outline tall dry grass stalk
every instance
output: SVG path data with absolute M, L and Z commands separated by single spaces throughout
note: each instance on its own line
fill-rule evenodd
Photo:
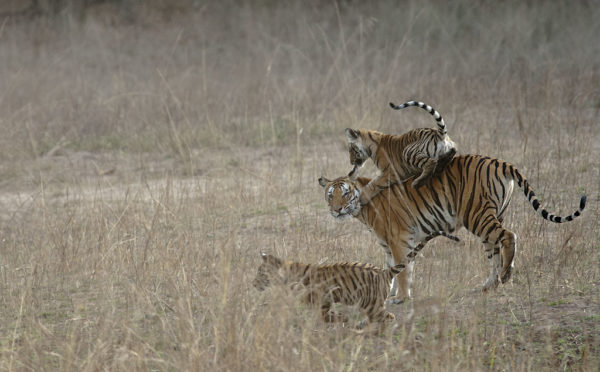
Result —
M 600 233 L 598 199 L 600 192 L 598 113 L 600 106 L 600 13 L 594 3 L 552 2 L 290 2 L 128 2 L 78 2 L 49 1 L 34 15 L 11 14 L 0 20 L 0 346 L 0 370 L 518 370 L 597 369 L 600 362 Z M 430 117 L 418 110 L 389 111 L 388 101 L 423 100 L 440 110 L 461 153 L 480 153 L 505 159 L 523 170 L 546 207 L 563 215 L 575 209 L 580 193 L 588 194 L 588 206 L 578 221 L 554 226 L 538 217 L 517 191 L 505 221 L 519 235 L 514 280 L 486 296 L 471 291 L 482 284 L 488 271 L 482 245 L 463 231 L 457 244 L 439 239 L 430 243 L 416 263 L 413 301 L 390 308 L 397 316 L 396 328 L 381 336 L 361 335 L 348 327 L 324 325 L 315 312 L 281 289 L 258 293 L 251 286 L 261 250 L 304 262 L 363 261 L 384 264 L 375 237 L 356 221 L 337 223 L 328 215 L 317 176 L 335 177 L 350 171 L 342 134 L 345 127 L 364 127 L 399 133 L 415 127 L 434 125 Z

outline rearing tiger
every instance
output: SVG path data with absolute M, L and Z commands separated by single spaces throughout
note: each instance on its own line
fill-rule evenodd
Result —
M 370 180 L 362 177 L 357 178 L 357 165 L 349 175 L 330 181 L 322 177 L 318 181 L 325 190 L 325 197 L 332 215 L 337 218 L 352 216 L 358 219 L 373 230 L 381 241 L 389 246 L 386 262 L 388 268 L 399 262 L 433 231 L 443 231 L 449 233 L 463 227 L 481 239 L 490 263 L 490 273 L 482 288 L 484 292 L 498 286 L 498 274 L 503 284 L 510 278 L 516 246 L 516 235 L 502 226 L 503 217 L 511 198 L 515 181 L 522 190 L 535 211 L 545 219 L 557 223 L 570 221 L 579 216 L 585 207 L 586 195 L 581 197 L 579 209 L 567 217 L 556 216 L 543 209 L 525 177 L 512 165 L 501 160 L 477 155 L 464 155 L 455 157 L 433 177 L 429 178 L 421 188 L 415 189 L 409 182 L 399 183 L 381 191 L 369 204 L 363 205 L 359 202 L 361 193 Z M 397 282 L 392 282 L 391 301 L 399 303 L 410 297 L 410 285 L 413 262 L 398 276 L 401 293 L 397 294 Z
M 348 127 L 345 131 L 349 147 L 350 161 L 352 165 L 361 166 L 369 157 L 373 160 L 381 174 L 369 182 L 361 194 L 361 203 L 365 204 L 381 191 L 396 182 L 402 182 L 413 176 L 419 176 L 411 182 L 414 188 L 420 187 L 434 172 L 439 166 L 439 159 L 456 155 L 456 146 L 446 133 L 446 127 L 442 117 L 436 110 L 422 102 L 410 101 L 398 106 L 390 102 L 391 107 L 397 110 L 407 107 L 414 106 L 420 107 L 433 115 L 437 122 L 437 128 L 420 128 L 411 130 L 401 135 L 391 135 L 372 130 L 364 129 L 353 130 Z

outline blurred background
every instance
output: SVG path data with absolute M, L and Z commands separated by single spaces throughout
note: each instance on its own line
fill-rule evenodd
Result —
M 159 151 L 187 157 L 193 149 L 224 146 L 294 144 L 300 127 L 304 138 L 315 139 L 333 135 L 342 139 L 342 128 L 353 126 L 400 132 L 418 126 L 431 126 L 431 118 L 422 113 L 390 112 L 386 103 L 419 99 L 436 107 L 446 119 L 451 137 L 461 140 L 461 133 L 474 132 L 486 138 L 486 151 L 495 152 L 494 143 L 520 139 L 528 129 L 542 133 L 559 128 L 548 127 L 547 116 L 569 110 L 596 112 L 600 107 L 599 77 L 600 55 L 598 8 L 594 1 L 509 1 L 503 2 L 423 1 L 294 1 L 98 0 L 2 0 L 0 12 L 0 159 L 13 161 L 44 155 L 58 144 L 72 150 L 98 151 L 117 150 L 132 152 Z M 591 124 L 573 120 L 560 124 L 569 136 Z M 462 150 L 482 151 L 459 142 Z

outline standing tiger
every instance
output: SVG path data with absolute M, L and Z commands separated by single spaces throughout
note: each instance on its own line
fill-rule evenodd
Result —
M 372 159 L 381 173 L 368 184 L 361 193 L 361 203 L 366 204 L 383 189 L 398 181 L 402 182 L 413 176 L 417 176 L 412 183 L 412 188 L 419 188 L 432 175 L 437 168 L 442 168 L 437 164 L 441 158 L 452 158 L 456 153 L 456 144 L 447 136 L 444 120 L 436 110 L 422 102 L 410 101 L 398 106 L 390 102 L 391 107 L 397 110 L 407 107 L 416 106 L 428 111 L 437 120 L 437 128 L 418 128 L 401 135 L 391 135 L 372 130 L 362 129 L 357 130 L 346 128 L 345 132 L 349 146 L 350 161 L 352 165 L 361 166 L 368 158 Z
M 504 283 L 510 278 L 516 246 L 516 235 L 502 226 L 503 217 L 511 198 L 515 181 L 532 206 L 544 219 L 557 223 L 570 221 L 579 216 L 585 207 L 586 195 L 581 197 L 579 209 L 567 217 L 554 216 L 540 206 L 539 202 L 525 177 L 512 165 L 501 160 L 477 155 L 462 155 L 454 158 L 433 177 L 426 181 L 424 186 L 416 190 L 409 182 L 396 184 L 382 191 L 369 204 L 363 205 L 359 202 L 361 193 L 370 180 L 363 177 L 357 178 L 357 165 L 349 175 L 330 181 L 322 177 L 318 181 L 325 190 L 325 197 L 332 215 L 337 218 L 352 216 L 358 219 L 375 232 L 379 239 L 389 246 L 386 265 L 391 266 L 398 263 L 433 231 L 443 231 L 451 233 L 463 226 L 482 240 L 490 265 L 490 273 L 482 288 L 483 292 L 497 287 L 499 280 Z M 410 297 L 410 287 L 413 261 L 398 276 L 401 293 L 397 294 L 397 281 L 393 281 L 390 301 L 398 303 Z
M 254 287 L 261 291 L 272 285 L 288 285 L 295 289 L 301 288 L 306 290 L 302 300 L 306 303 L 319 306 L 324 322 L 348 321 L 346 316 L 331 311 L 332 303 L 341 303 L 347 305 L 358 305 L 362 313 L 368 317 L 358 325 L 358 329 L 367 323 L 377 322 L 381 324 L 394 319 L 394 315 L 386 311 L 385 306 L 390 284 L 395 276 L 406 268 L 405 261 L 387 269 L 383 269 L 364 263 L 338 263 L 322 265 L 307 264 L 283 260 L 274 256 L 261 253 L 262 262 L 258 269 L 257 275 L 253 282 Z M 459 239 L 441 232 L 428 235 L 424 241 L 428 241 L 437 236 L 442 235 L 455 240 Z M 412 261 L 415 255 L 408 254 L 405 260 Z M 415 254 L 425 246 L 423 242 L 415 250 Z

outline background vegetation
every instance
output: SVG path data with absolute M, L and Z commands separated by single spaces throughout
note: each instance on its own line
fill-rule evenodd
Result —
M 600 12 L 595 2 L 482 2 L 460 1 L 297 2 L 257 1 L 253 2 L 40 0 L 3 2 L 0 12 L 0 370 L 466 370 L 599 369 L 600 357 L 600 234 L 598 197 L 600 192 L 598 115 L 600 107 Z M 430 116 L 418 109 L 391 111 L 386 103 L 420 99 L 439 109 L 462 153 L 480 153 L 508 160 L 525 173 L 548 209 L 564 215 L 575 210 L 581 193 L 588 194 L 588 207 L 577 222 L 554 226 L 537 216 L 517 191 L 506 220 L 520 238 L 513 281 L 487 296 L 471 291 L 484 282 L 488 268 L 481 243 L 461 231 L 462 243 L 434 240 L 417 260 L 413 301 L 389 308 L 397 315 L 397 328 L 378 338 L 356 334 L 350 327 L 323 325 L 315 313 L 277 289 L 259 294 L 250 285 L 262 250 L 305 262 L 365 261 L 381 265 L 384 259 L 374 236 L 356 221 L 338 223 L 328 214 L 317 176 L 338 177 L 350 170 L 342 134 L 345 127 L 367 127 L 395 133 L 434 124 Z

